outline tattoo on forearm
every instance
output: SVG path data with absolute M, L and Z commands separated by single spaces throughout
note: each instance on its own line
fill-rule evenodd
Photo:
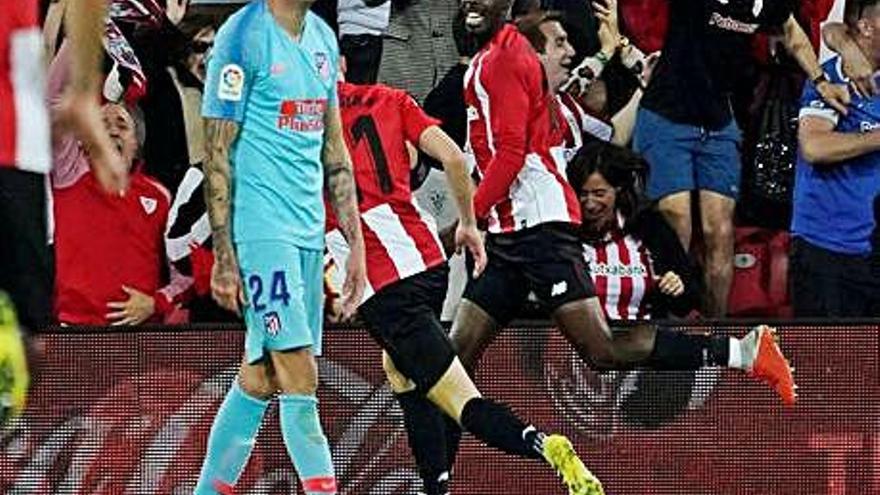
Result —
M 232 252 L 230 225 L 231 209 L 231 169 L 229 159 L 229 150 L 238 132 L 238 125 L 233 121 L 209 120 L 206 127 L 207 149 L 207 158 L 204 166 L 205 182 L 205 199 L 211 227 L 215 252 L 219 254 L 218 258 L 227 258 Z M 228 261 L 219 259 L 217 263 Z
M 338 108 L 331 108 L 325 116 L 325 138 L 322 153 L 322 160 L 324 167 L 324 179 L 329 201 L 336 214 L 341 230 L 349 244 L 362 242 L 360 224 L 360 219 L 356 195 L 356 187 L 353 174 L 353 167 L 348 153 L 343 135 L 341 119 Z
M 359 215 L 355 193 L 355 185 L 351 165 L 344 162 L 325 163 L 325 186 L 327 190 L 329 200 L 337 216 L 342 233 L 349 242 L 359 239 L 360 235 L 359 222 Z

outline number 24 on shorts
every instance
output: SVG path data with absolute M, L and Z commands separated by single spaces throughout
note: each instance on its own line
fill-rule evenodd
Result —
M 271 282 L 269 293 L 269 302 L 280 301 L 284 306 L 288 306 L 290 298 L 287 286 L 286 277 L 284 271 L 279 270 L 272 273 Z M 264 285 L 263 278 L 256 274 L 254 274 L 248 277 L 248 286 L 250 290 L 251 298 L 251 303 L 255 311 L 263 311 L 267 305 L 261 302 L 264 290 Z

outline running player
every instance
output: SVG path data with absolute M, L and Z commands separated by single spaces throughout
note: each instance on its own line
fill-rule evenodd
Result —
M 323 184 L 346 240 L 353 246 L 343 290 L 344 310 L 350 316 L 362 296 L 365 282 L 364 253 L 349 156 L 344 143 L 336 91 L 339 52 L 333 31 L 319 18 L 308 10 L 311 0 L 254 0 L 231 16 L 218 31 L 208 69 L 203 107 L 207 123 L 208 157 L 205 166 L 206 201 L 213 233 L 214 263 L 211 286 L 219 305 L 236 312 L 242 305 L 247 328 L 245 355 L 238 375 L 216 415 L 195 494 L 230 493 L 245 466 L 270 399 L 279 389 L 281 432 L 306 494 L 336 494 L 337 488 L 329 446 L 320 424 L 317 408 L 317 370 L 314 356 L 321 354 L 324 230 Z
M 770 384 L 788 405 L 794 403 L 796 396 L 791 370 L 774 339 L 774 330 L 760 325 L 742 339 L 679 333 L 655 324 L 644 324 L 616 336 L 612 335 L 590 281 L 575 229 L 581 221 L 578 197 L 563 176 L 566 163 L 554 159 L 549 150 L 552 139 L 547 103 L 551 100 L 538 58 L 526 39 L 504 21 L 509 9 L 510 0 L 464 0 L 462 4 L 468 29 L 478 38 L 482 48 L 473 60 L 465 79 L 465 94 L 470 123 L 470 143 L 483 179 L 474 197 L 476 217 L 488 224 L 488 263 L 484 275 L 469 281 L 451 333 L 461 360 L 471 369 L 502 326 L 509 322 L 531 290 L 550 311 L 554 322 L 586 361 L 605 368 L 630 367 L 637 364 L 662 369 L 693 369 L 710 365 L 737 367 Z
M 339 94 L 346 140 L 353 158 L 368 263 L 367 270 L 368 287 L 358 313 L 366 321 L 371 335 L 386 351 L 384 367 L 404 412 L 406 426 L 427 495 L 447 494 L 448 463 L 444 439 L 444 424 L 429 401 L 482 441 L 505 452 L 533 459 L 545 459 L 563 478 L 571 494 L 602 494 L 601 484 L 578 459 L 569 441 L 561 435 L 546 435 L 521 421 L 505 406 L 482 397 L 460 363 L 438 318 L 446 292 L 448 268 L 433 219 L 422 213 L 413 198 L 410 186 L 410 161 L 407 146 L 408 141 L 442 163 L 461 216 L 455 236 L 457 249 L 467 249 L 475 259 L 475 277 L 485 266 L 485 250 L 473 214 L 471 184 L 462 151 L 438 126 L 439 121 L 427 116 L 408 94 L 382 85 L 359 86 L 341 83 Z M 340 266 L 345 265 L 350 249 L 333 215 L 328 216 L 328 248 Z
M 34 0 L 19 0 L 5 5 L 0 27 L 0 292 L 7 291 L 11 302 L 0 293 L 0 427 L 8 417 L 22 412 L 29 377 L 18 322 L 27 330 L 38 331 L 51 321 L 52 264 L 48 241 L 48 202 L 46 196 L 46 175 L 51 169 L 50 126 L 45 97 L 45 80 L 42 39 L 38 19 L 38 2 Z M 95 174 L 107 191 L 118 192 L 124 187 L 127 173 L 106 132 L 97 99 L 100 78 L 98 67 L 103 29 L 102 13 L 106 6 L 104 0 L 73 0 L 67 27 L 74 55 L 72 83 L 67 92 L 65 103 L 66 122 L 72 126 L 90 153 Z

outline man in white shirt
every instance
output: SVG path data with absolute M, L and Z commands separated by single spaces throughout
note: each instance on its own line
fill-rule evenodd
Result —
M 356 84 L 376 84 L 382 54 L 383 36 L 388 27 L 391 8 L 391 2 L 387 0 L 338 0 L 338 19 L 341 53 L 345 56 L 347 64 L 346 77 L 348 82 Z

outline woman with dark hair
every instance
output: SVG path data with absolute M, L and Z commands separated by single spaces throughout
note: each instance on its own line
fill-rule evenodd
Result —
M 674 232 L 655 208 L 644 203 L 641 196 L 641 185 L 647 172 L 647 164 L 641 157 L 626 148 L 595 140 L 585 144 L 570 162 L 567 169 L 568 178 L 578 194 L 583 220 L 580 234 L 583 242 L 585 258 L 590 265 L 590 275 L 607 317 L 612 320 L 637 320 L 666 317 L 670 314 L 683 317 L 699 306 L 699 294 L 689 260 Z

